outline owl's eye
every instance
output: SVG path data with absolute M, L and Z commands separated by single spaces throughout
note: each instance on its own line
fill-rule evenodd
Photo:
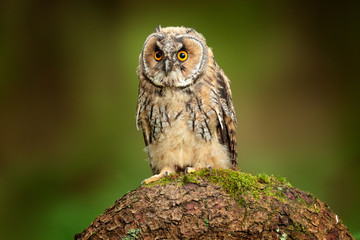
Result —
M 154 54 L 154 56 L 155 60 L 160 61 L 162 58 L 162 52 L 160 51 L 156 51 Z
M 179 51 L 177 57 L 178 55 L 178 59 L 181 61 L 183 61 L 187 60 L 188 56 L 187 52 L 185 51 Z

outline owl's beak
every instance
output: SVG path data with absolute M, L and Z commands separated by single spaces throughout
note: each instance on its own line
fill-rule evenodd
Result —
M 171 60 L 167 59 L 165 61 L 165 73 L 167 76 L 170 71 L 171 71 L 172 67 L 173 64 Z

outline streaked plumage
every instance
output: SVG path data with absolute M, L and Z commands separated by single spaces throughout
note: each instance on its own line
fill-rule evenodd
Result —
M 143 131 L 145 143 L 151 169 L 155 175 L 145 181 L 146 183 L 156 180 L 169 173 L 182 171 L 188 167 L 198 169 L 210 166 L 214 168 L 237 168 L 237 156 L 235 132 L 236 126 L 236 118 L 230 88 L 230 81 L 222 70 L 216 63 L 212 51 L 206 44 L 205 38 L 193 29 L 181 27 L 171 27 L 163 28 L 159 27 L 146 40 L 139 58 L 138 76 L 139 80 L 139 96 L 137 106 L 137 127 Z

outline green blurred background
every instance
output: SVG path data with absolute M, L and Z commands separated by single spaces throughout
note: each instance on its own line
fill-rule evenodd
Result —
M 138 57 L 145 39 L 158 25 L 193 27 L 206 37 L 208 45 L 212 47 L 217 61 L 232 81 L 233 97 L 238 119 L 237 137 L 240 170 L 254 174 L 263 173 L 285 176 L 295 187 L 311 192 L 329 205 L 340 217 L 355 236 L 360 237 L 360 177 L 359 58 L 359 3 L 346 1 L 331 2 L 279 1 L 269 3 L 257 1 L 172 1 L 82 1 L 19 1 L 1 2 L 0 63 L 0 226 L 2 239 L 72 239 L 74 234 L 80 232 L 119 197 L 136 188 L 143 179 L 151 175 L 144 148 L 142 133 L 135 129 L 135 113 L 138 83 L 136 72 Z

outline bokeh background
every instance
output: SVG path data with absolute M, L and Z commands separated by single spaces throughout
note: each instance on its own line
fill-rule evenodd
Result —
M 254 174 L 263 173 L 285 176 L 295 187 L 311 192 L 329 205 L 340 217 L 354 235 L 360 239 L 360 182 L 359 53 L 359 4 L 355 1 L 308 1 L 189 1 L 47 1 L 41 0 L 31 1 L 1 1 L 0 64 L 0 229 L 1 239 L 72 239 L 74 234 L 80 232 L 119 197 L 139 186 L 140 182 L 151 175 L 144 148 L 142 133 L 135 129 L 135 113 L 138 83 L 136 72 L 138 57 L 145 39 L 158 26 L 186 26 L 195 28 L 207 38 L 208 45 L 212 47 L 217 61 L 231 80 L 233 97 L 238 119 L 237 137 L 240 170 Z

